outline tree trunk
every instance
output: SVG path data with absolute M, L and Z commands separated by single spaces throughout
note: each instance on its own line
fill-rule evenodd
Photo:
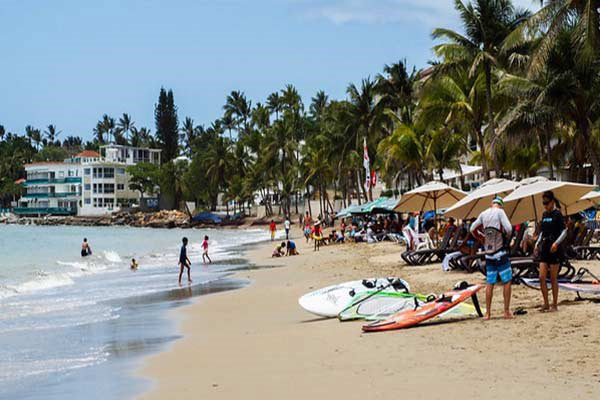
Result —
M 554 181 L 554 170 L 552 162 L 551 147 L 551 142 L 550 144 L 551 138 L 551 134 L 549 129 L 546 129 L 546 153 L 550 174 L 550 179 Z
M 584 119 L 580 125 L 580 129 L 583 139 L 586 144 L 588 155 L 590 159 L 594 172 L 596 178 L 596 182 L 598 182 L 600 175 L 600 159 L 593 146 L 591 137 L 589 124 L 587 119 Z
M 474 129 L 477 143 L 480 149 L 481 160 L 482 172 L 483 175 L 485 180 L 489 180 L 489 172 L 487 163 L 487 159 L 485 153 L 485 147 L 483 135 L 481 131 L 481 127 Z
M 495 149 L 496 145 L 496 135 L 492 107 L 491 71 L 491 67 L 488 61 L 485 64 L 486 92 L 486 99 L 488 111 L 488 127 L 490 134 L 491 139 L 493 145 L 491 149 L 496 177 L 500 177 L 501 173 L 497 156 Z M 489 171 L 486 176 L 486 179 L 490 179 Z
M 306 189 L 306 193 L 308 205 L 309 215 L 312 216 L 311 201 L 309 186 L 307 184 Z

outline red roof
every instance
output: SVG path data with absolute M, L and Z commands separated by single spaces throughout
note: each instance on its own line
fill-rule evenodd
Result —
M 80 158 L 85 158 L 83 157 L 92 158 L 99 158 L 101 157 L 99 153 L 95 152 L 96 151 L 85 150 L 76 155 L 75 157 Z

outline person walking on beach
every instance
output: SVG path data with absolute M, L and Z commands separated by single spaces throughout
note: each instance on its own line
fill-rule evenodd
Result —
M 289 216 L 287 216 L 285 221 L 284 224 L 286 235 L 286 240 L 289 240 L 289 233 L 291 226 L 291 224 Z
M 276 225 L 274 221 L 275 220 L 271 220 L 269 227 L 271 235 L 271 241 L 274 241 L 276 232 Z
M 84 257 L 91 255 L 92 253 L 91 249 L 87 240 L 87 238 L 84 238 L 83 240 L 81 252 L 81 256 Z
M 507 239 L 510 235 L 512 231 L 512 227 L 508 218 L 503 209 L 503 201 L 500 197 L 496 197 L 492 201 L 491 207 L 481 213 L 470 227 L 470 232 L 474 234 L 479 226 L 483 226 L 485 255 L 486 261 L 486 311 L 485 320 L 489 320 L 491 316 L 491 307 L 494 288 L 497 282 L 498 275 L 503 285 L 504 305 L 504 318 L 507 319 L 513 318 L 510 308 L 512 273 L 511 266 L 507 251 Z
M 192 282 L 191 278 L 190 273 L 191 262 L 187 256 L 187 248 L 188 240 L 185 236 L 182 240 L 183 244 L 180 251 L 179 262 L 180 268 L 179 279 L 179 283 L 181 286 L 181 280 L 184 269 L 185 268 L 187 268 L 188 282 Z
M 552 191 L 545 191 L 542 196 L 542 202 L 545 210 L 542 216 L 540 227 L 541 229 L 534 251 L 536 258 L 539 258 L 540 266 L 539 277 L 543 300 L 542 312 L 557 311 L 558 291 L 558 279 L 559 265 L 563 255 L 560 245 L 567 236 L 567 230 L 564 218 L 559 209 L 560 206 Z M 548 274 L 548 270 L 550 270 L 550 275 L 553 299 L 552 306 L 549 306 L 548 289 L 546 282 Z
M 311 230 L 312 220 L 308 211 L 306 211 L 303 223 L 304 227 L 304 235 L 306 239 L 307 244 L 308 243 L 311 235 Z
M 212 260 L 210 258 L 208 254 L 208 250 L 209 244 L 208 245 L 209 236 L 205 235 L 204 240 L 202 243 L 203 255 L 202 254 L 203 259 L 203 263 L 206 264 L 206 259 L 208 259 L 209 263 L 212 264 Z

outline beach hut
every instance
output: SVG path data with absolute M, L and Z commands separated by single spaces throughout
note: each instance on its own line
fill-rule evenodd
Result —
M 444 216 L 460 219 L 476 218 L 480 213 L 489 207 L 492 200 L 497 196 L 504 197 L 512 192 L 518 185 L 518 183 L 510 180 L 502 179 L 491 179 L 483 184 L 477 189 L 459 201 L 444 212 Z
M 544 211 L 542 200 L 542 196 L 544 192 L 549 190 L 553 191 L 555 196 L 560 202 L 566 215 L 573 214 L 570 207 L 575 206 L 580 199 L 594 189 L 595 186 L 584 184 L 562 181 L 550 181 L 541 177 L 522 181 L 520 186 L 516 189 L 504 199 L 504 209 L 512 224 L 515 225 L 530 220 L 538 221 Z

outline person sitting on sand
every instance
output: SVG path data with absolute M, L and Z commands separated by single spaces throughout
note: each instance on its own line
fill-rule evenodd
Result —
M 183 244 L 180 251 L 179 262 L 180 268 L 179 279 L 179 283 L 181 286 L 181 280 L 184 268 L 187 268 L 188 282 L 192 282 L 190 274 L 191 262 L 187 256 L 187 248 L 188 240 L 185 236 L 182 240 Z
M 299 255 L 295 242 L 288 240 L 286 246 L 286 255 L 289 256 Z
M 138 269 L 138 264 L 135 259 L 136 258 L 132 258 L 130 268 L 133 272 L 134 271 Z
M 491 207 L 481 213 L 470 228 L 470 232 L 474 234 L 479 226 L 483 226 L 485 238 L 484 244 L 486 263 L 487 278 L 486 295 L 486 313 L 485 320 L 489 320 L 491 316 L 491 307 L 494 288 L 497 282 L 498 275 L 503 285 L 504 303 L 504 318 L 507 319 L 513 318 L 510 307 L 512 272 L 511 266 L 506 247 L 506 238 L 511 236 L 512 231 L 512 227 L 506 214 L 502 208 L 504 203 L 500 197 L 496 197 L 492 201 Z
M 338 232 L 337 235 L 335 242 L 336 243 L 344 243 L 344 236 L 342 232 Z
M 275 248 L 272 254 L 272 257 L 281 257 L 285 255 L 284 249 L 286 248 L 286 244 L 287 243 L 283 242 Z
M 84 238 L 83 240 L 81 252 L 81 256 L 84 257 L 91 255 L 92 253 L 91 249 L 87 240 L 87 238 Z

